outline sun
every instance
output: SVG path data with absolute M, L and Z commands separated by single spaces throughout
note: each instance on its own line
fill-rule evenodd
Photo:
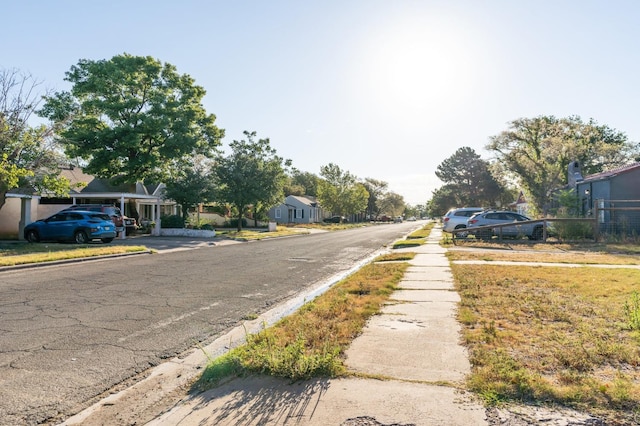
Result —
M 449 109 L 464 101 L 469 92 L 473 90 L 475 54 L 469 45 L 465 44 L 464 31 L 441 23 L 428 22 L 418 19 L 405 19 L 379 31 L 369 39 L 361 57 L 362 61 L 360 68 L 361 86 L 373 104 L 386 111 L 407 114 L 422 114 L 429 110 Z

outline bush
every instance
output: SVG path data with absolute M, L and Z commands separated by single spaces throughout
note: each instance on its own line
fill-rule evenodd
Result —
M 581 222 L 577 221 L 565 222 L 559 221 L 557 222 L 553 222 L 553 232 L 559 239 L 564 240 L 587 239 L 593 239 L 593 226 L 591 222 Z
M 161 228 L 176 228 L 180 229 L 185 227 L 185 223 L 181 215 L 171 215 L 169 216 L 162 216 L 161 219 Z

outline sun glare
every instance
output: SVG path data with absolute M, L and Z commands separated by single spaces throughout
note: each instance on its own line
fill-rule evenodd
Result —
M 465 45 L 460 28 L 409 20 L 386 28 L 370 39 L 367 47 L 363 53 L 365 56 L 360 71 L 364 77 L 365 89 L 373 104 L 384 111 L 404 115 L 423 114 L 427 111 L 448 109 L 464 101 L 466 94 L 472 89 L 473 79 L 473 53 L 470 47 Z

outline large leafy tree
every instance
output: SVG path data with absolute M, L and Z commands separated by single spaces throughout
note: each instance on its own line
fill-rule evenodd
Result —
M 533 118 L 523 118 L 512 121 L 508 129 L 497 135 L 490 138 L 487 148 L 494 153 L 501 166 L 510 176 L 514 177 L 525 191 L 529 202 L 537 212 L 545 213 L 548 207 L 553 193 L 567 183 L 568 164 L 576 159 L 581 165 L 582 172 L 586 175 L 607 170 L 636 160 L 639 154 L 638 145 L 630 143 L 625 134 L 590 120 L 585 123 L 579 117 L 557 118 L 553 116 L 540 116 Z
M 456 203 L 448 207 L 468 205 L 469 206 L 489 206 L 496 205 L 504 190 L 501 184 L 495 179 L 490 170 L 489 163 L 482 159 L 471 147 L 461 147 L 451 156 L 438 165 L 435 174 L 442 181 L 455 193 Z
M 287 179 L 287 169 L 290 165 L 290 161 L 276 155 L 276 150 L 271 147 L 269 139 L 263 139 L 255 140 L 256 132 L 244 131 L 246 140 L 234 141 L 229 145 L 231 151 L 229 155 L 219 159 L 214 169 L 219 185 L 217 196 L 218 201 L 225 202 L 235 207 L 238 215 L 238 231 L 242 230 L 242 220 L 249 206 L 253 206 L 256 215 L 281 201 L 284 195 L 283 189 Z
M 318 199 L 323 208 L 330 211 L 335 214 L 344 215 L 359 213 L 366 209 L 369 194 L 363 184 L 359 182 L 357 178 L 348 171 L 343 171 L 340 167 L 330 162 L 328 165 L 321 167 L 320 179 L 318 183 Z
M 198 204 L 213 201 L 216 193 L 216 180 L 212 170 L 212 166 L 211 161 L 207 161 L 206 157 L 195 157 L 193 163 L 188 166 L 182 166 L 174 169 L 166 183 L 166 188 L 165 193 L 166 197 L 175 201 L 182 207 L 182 213 L 183 221 L 186 223 L 189 217 L 189 213 L 195 209 Z
M 53 131 L 45 125 L 31 126 L 29 120 L 39 106 L 41 95 L 38 90 L 41 84 L 32 77 L 14 69 L 4 70 L 0 71 L 0 210 L 5 204 L 8 191 L 23 187 L 38 192 L 50 192 L 61 195 L 69 190 L 69 181 L 59 176 L 60 165 L 64 159 L 51 136 Z
M 188 163 L 194 154 L 213 156 L 225 133 L 215 125 L 215 115 L 207 114 L 201 102 L 206 90 L 195 84 L 193 79 L 185 74 L 179 74 L 174 66 L 151 57 L 133 56 L 125 53 L 106 60 L 81 60 L 66 73 L 65 80 L 73 84 L 69 92 L 60 92 L 48 97 L 40 113 L 54 122 L 58 134 L 67 154 L 73 158 L 80 158 L 86 161 L 85 171 L 98 177 L 112 179 L 114 183 L 134 183 L 138 181 L 163 181 L 167 178 L 170 168 L 178 162 Z

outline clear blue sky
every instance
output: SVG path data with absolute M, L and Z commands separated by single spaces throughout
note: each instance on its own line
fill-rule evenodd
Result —
M 640 0 L 437 0 L 187 1 L 0 0 L 1 36 L 0 68 L 16 68 L 44 81 L 46 88 L 69 90 L 63 74 L 80 59 L 108 59 L 120 53 L 149 56 L 171 63 L 206 89 L 205 108 L 217 116 L 217 124 L 226 130 L 225 144 L 243 138 L 243 130 L 256 131 L 259 137 L 269 139 L 279 155 L 291 159 L 298 169 L 318 174 L 321 166 L 332 162 L 362 179 L 369 177 L 385 181 L 410 204 L 426 203 L 434 189 L 441 185 L 434 173 L 436 166 L 462 146 L 470 146 L 486 159 L 491 157 L 484 149 L 489 137 L 506 129 L 509 121 L 522 117 L 579 115 L 626 133 L 631 141 L 640 141 Z

